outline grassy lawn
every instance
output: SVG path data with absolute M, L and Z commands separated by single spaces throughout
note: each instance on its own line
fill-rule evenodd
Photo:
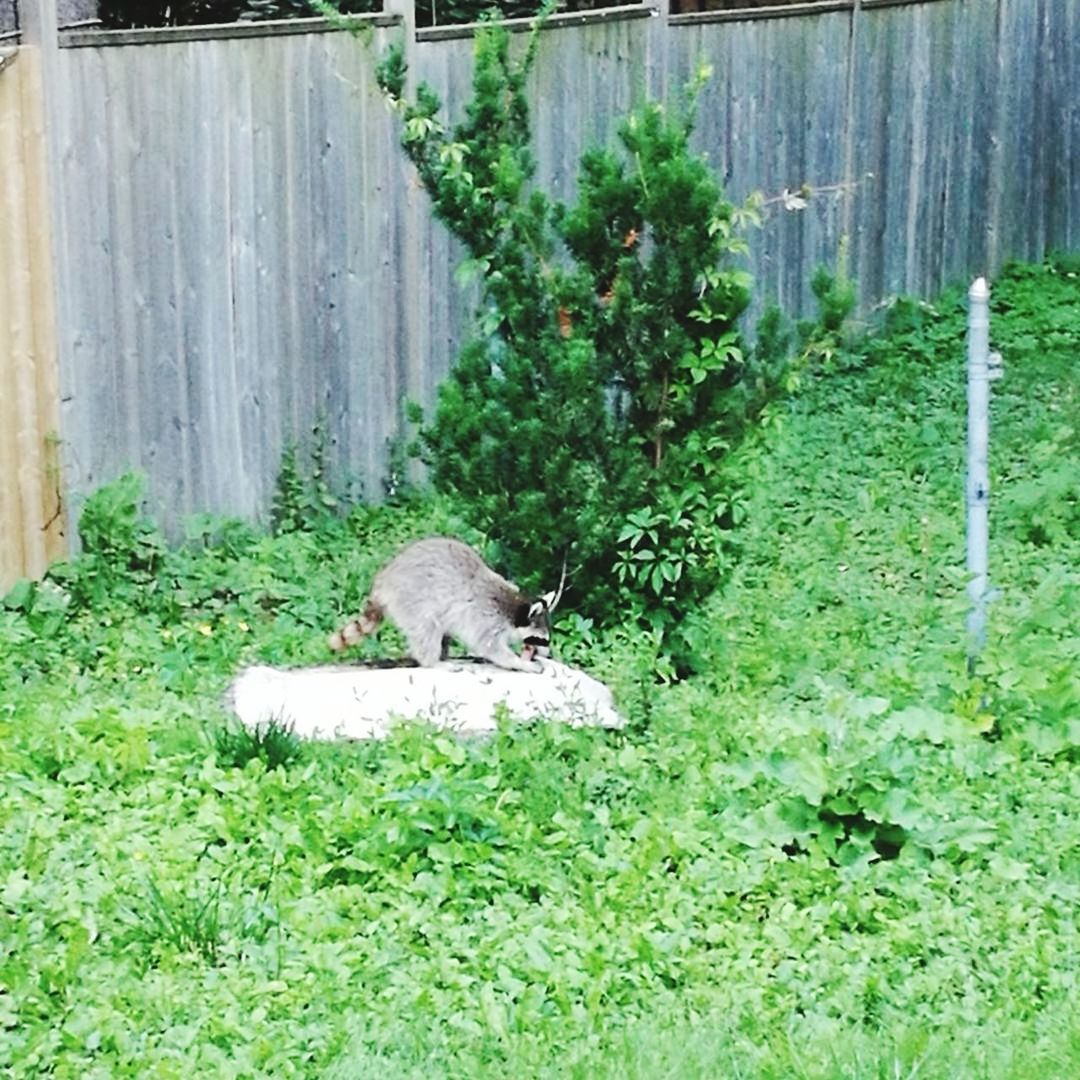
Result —
M 1063 259 L 1047 267 L 1012 267 L 995 282 L 992 335 L 1007 364 L 992 403 L 991 638 L 973 679 L 967 672 L 964 635 L 964 306 L 958 293 L 931 305 L 898 302 L 880 333 L 854 343 L 811 379 L 758 441 L 738 452 L 744 511 L 733 572 L 693 620 L 700 644 L 699 673 L 671 685 L 654 679 L 655 657 L 634 631 L 597 629 L 582 611 L 564 613 L 557 652 L 610 682 L 631 725 L 619 734 L 504 721 L 494 738 L 469 743 L 406 726 L 385 744 L 254 747 L 229 725 L 221 694 L 242 662 L 325 662 L 325 633 L 359 600 L 376 565 L 408 537 L 447 530 L 479 542 L 444 503 L 423 499 L 336 517 L 311 511 L 312 526 L 271 535 L 237 522 L 193 521 L 189 543 L 171 549 L 133 509 L 137 490 L 123 481 L 96 495 L 82 519 L 90 552 L 9 593 L 0 608 L 0 1073 L 16 1077 L 424 1077 L 1062 1078 L 1080 1076 L 1080 264 Z M 386 632 L 366 648 L 394 654 L 401 640 Z

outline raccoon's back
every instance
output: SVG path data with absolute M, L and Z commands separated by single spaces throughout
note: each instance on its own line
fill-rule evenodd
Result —
M 422 603 L 432 613 L 457 608 L 463 603 L 489 601 L 494 594 L 516 592 L 511 585 L 488 567 L 474 550 L 461 541 L 447 537 L 430 537 L 407 545 L 376 574 L 370 596 L 392 614 L 402 604 Z

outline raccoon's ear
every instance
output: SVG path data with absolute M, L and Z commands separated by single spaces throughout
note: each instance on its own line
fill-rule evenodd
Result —
M 528 609 L 528 621 L 531 622 L 539 617 L 549 609 L 550 605 L 548 598 L 549 594 L 533 602 Z
M 549 591 L 541 596 L 533 605 L 534 608 L 542 607 L 549 610 L 554 607 L 557 602 L 557 596 L 555 591 Z
M 566 581 L 567 558 L 564 556 L 560 582 L 557 591 L 548 592 L 540 598 L 549 612 L 555 609 L 562 597 Z

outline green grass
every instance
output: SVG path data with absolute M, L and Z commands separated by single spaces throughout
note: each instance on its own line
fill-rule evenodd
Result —
M 355 605 L 376 564 L 408 536 L 449 529 L 477 541 L 444 504 L 424 500 L 317 521 L 317 528 L 268 536 L 239 523 L 201 521 L 178 551 L 129 511 L 135 488 L 112 487 L 90 505 L 88 554 L 10 592 L 0 611 L 0 1062 L 12 1077 L 262 1077 L 901 1078 L 1056 1078 L 1080 1075 L 1080 375 L 1080 275 L 1065 259 L 1046 267 L 1013 267 L 995 283 L 993 335 L 1008 364 L 993 401 L 991 574 L 998 589 L 987 652 L 969 678 L 963 629 L 964 359 L 961 297 L 896 305 L 882 334 L 851 344 L 738 459 L 746 509 L 735 570 L 702 611 L 691 612 L 700 673 L 674 686 L 654 682 L 648 649 L 630 632 L 599 632 L 573 611 L 564 616 L 562 652 L 610 681 L 632 723 L 622 734 L 505 722 L 491 740 L 466 742 L 407 727 L 384 744 L 298 746 L 280 725 L 248 737 L 229 725 L 221 697 L 240 664 L 325 662 L 325 631 Z M 366 648 L 393 652 L 401 643 L 387 633 Z
M 239 724 L 230 724 L 219 727 L 214 734 L 215 755 L 218 763 L 227 767 L 242 768 L 251 760 L 261 759 L 268 768 L 284 767 L 297 758 L 301 752 L 302 740 L 293 731 L 291 725 L 272 720 L 251 730 Z

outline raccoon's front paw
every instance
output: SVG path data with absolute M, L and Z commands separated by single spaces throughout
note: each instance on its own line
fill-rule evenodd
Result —
M 521 659 L 527 663 L 535 663 L 537 666 L 529 670 L 543 670 L 543 661 L 550 659 L 550 652 L 547 646 L 542 646 L 539 647 L 533 644 L 525 644 L 520 652 Z
M 509 670 L 532 674 L 539 674 L 543 669 L 542 664 L 538 660 L 518 655 L 508 650 L 508 655 L 492 660 L 500 667 Z

